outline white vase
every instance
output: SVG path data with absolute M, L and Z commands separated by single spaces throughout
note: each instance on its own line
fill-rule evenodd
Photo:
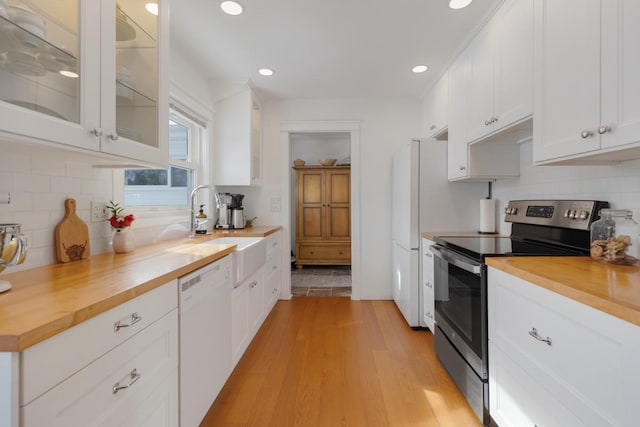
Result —
M 113 235 L 112 245 L 114 253 L 127 253 L 133 251 L 135 247 L 135 241 L 133 233 L 129 227 L 122 228 L 116 229 Z

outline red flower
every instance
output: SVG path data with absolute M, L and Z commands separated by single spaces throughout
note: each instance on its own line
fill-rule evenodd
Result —
M 135 218 L 133 214 L 129 214 L 125 216 L 118 216 L 114 215 L 109 218 L 109 221 L 112 227 L 116 228 L 120 228 L 129 227 L 134 222 Z
M 110 225 L 114 228 L 120 229 L 131 226 L 135 218 L 133 214 L 122 215 L 122 211 L 125 209 L 116 204 L 111 201 L 107 208 L 112 212 L 112 216 L 109 219 Z

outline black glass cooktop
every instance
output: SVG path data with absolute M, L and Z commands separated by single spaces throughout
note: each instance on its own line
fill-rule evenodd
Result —
M 479 236 L 475 237 L 438 237 L 434 240 L 442 246 L 481 261 L 487 256 L 565 256 L 588 255 L 588 250 L 584 250 L 576 248 L 568 248 L 560 246 L 547 244 L 519 238 L 511 237 Z

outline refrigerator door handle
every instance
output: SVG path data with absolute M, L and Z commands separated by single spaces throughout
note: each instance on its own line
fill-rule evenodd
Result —
M 481 275 L 481 264 L 461 257 L 437 245 L 432 245 L 431 249 L 434 255 L 442 259 L 446 262 L 462 269 L 469 272 L 477 275 Z

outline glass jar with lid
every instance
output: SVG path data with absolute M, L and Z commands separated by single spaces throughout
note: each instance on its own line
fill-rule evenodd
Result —
M 590 252 L 593 259 L 607 263 L 633 265 L 638 264 L 638 241 L 639 231 L 638 224 L 633 218 L 633 214 L 631 210 L 602 209 L 600 212 L 600 219 L 592 223 L 591 228 L 591 245 Z

